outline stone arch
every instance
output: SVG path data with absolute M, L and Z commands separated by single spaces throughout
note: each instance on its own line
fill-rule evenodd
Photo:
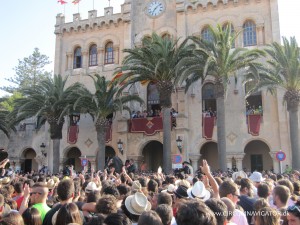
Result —
M 99 42 L 99 47 L 104 49 L 107 43 L 109 42 L 113 42 L 114 47 L 116 47 L 120 46 L 120 41 L 118 37 L 114 35 L 109 34 L 107 35 L 106 35 L 102 37 L 101 38 Z
M 157 170 L 159 166 L 163 167 L 163 145 L 160 141 L 152 140 L 153 141 L 148 141 L 146 145 L 145 144 L 142 150 L 143 161 L 146 163 L 146 170 L 153 171 L 153 172 L 157 171 Z
M 84 44 L 83 40 L 77 40 L 75 41 L 70 44 L 67 52 L 72 52 L 72 54 L 74 54 L 74 50 L 78 47 L 81 47 L 83 52 L 85 48 L 84 49 Z
M 220 17 L 217 22 L 219 24 L 222 26 L 228 23 L 231 23 L 236 31 L 240 25 L 240 24 L 237 23 L 238 17 L 234 16 L 222 16 L 224 17 Z
M 164 34 L 169 34 L 171 37 L 176 38 L 176 33 L 177 35 L 176 29 L 172 27 L 165 26 L 160 28 L 156 31 L 160 36 L 166 35 Z
M 64 161 L 64 166 L 73 165 L 75 171 L 79 171 L 82 169 L 81 162 L 80 156 L 81 157 L 82 157 L 82 153 L 78 147 L 76 146 L 71 146 L 67 148 L 64 153 L 64 158 L 66 158 L 65 163 Z
M 93 44 L 97 45 L 98 50 L 100 45 L 99 39 L 95 37 L 92 37 L 90 38 L 85 41 L 83 47 L 84 45 L 84 49 L 89 49 Z
M 37 171 L 38 171 L 38 163 L 35 158 L 36 158 L 37 154 L 35 150 L 33 148 L 29 147 L 28 147 L 21 151 L 21 162 L 22 160 L 21 166 L 21 170 L 25 172 L 31 172 L 32 170 Z
M 203 159 L 207 160 L 208 163 L 212 170 L 213 171 L 220 169 L 220 167 L 218 157 L 218 146 L 216 141 L 205 141 L 199 150 L 201 155 L 199 165 L 202 165 L 202 161 Z M 226 160 L 225 158 L 224 160 Z
M 135 36 L 134 43 L 137 45 L 141 45 L 142 43 L 143 38 L 147 36 L 151 37 L 152 35 L 152 33 L 153 31 L 149 29 L 148 29 L 146 30 L 145 30 L 141 32 Z
M 256 13 L 244 13 L 246 14 L 241 14 L 238 18 L 238 23 L 242 28 L 243 26 L 243 24 L 248 20 L 252 21 L 257 25 L 261 25 L 265 23 L 265 19 L 260 15 Z
M 191 33 L 192 35 L 201 33 L 201 32 L 206 26 L 211 25 L 213 27 L 217 26 L 216 25 L 216 21 L 208 18 L 202 20 L 200 20 L 193 24 L 193 26 L 191 26 L 192 30 L 191 28 Z
M 244 147 L 244 151 L 245 155 L 243 159 L 243 167 L 245 167 L 247 171 L 251 171 L 251 172 L 255 171 L 270 170 L 274 169 L 273 166 L 273 161 L 271 155 L 270 156 L 271 149 L 268 144 L 260 139 L 253 139 L 248 141 L 246 145 Z

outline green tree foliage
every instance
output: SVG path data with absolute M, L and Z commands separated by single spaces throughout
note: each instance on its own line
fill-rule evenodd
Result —
M 44 68 L 52 62 L 49 61 L 49 57 L 40 53 L 38 48 L 35 48 L 32 54 L 28 57 L 23 58 L 23 60 L 18 59 L 18 64 L 14 69 L 15 73 L 13 77 L 6 79 L 8 81 L 12 84 L 8 86 L 2 86 L 0 89 L 5 91 L 9 93 L 12 93 L 16 91 L 19 91 L 24 88 L 28 88 L 32 87 L 36 85 L 42 80 L 51 76 L 51 72 L 47 72 Z
M 18 99 L 22 97 L 22 94 L 20 92 L 16 92 L 15 90 L 11 96 L 7 96 L 3 98 L 3 101 L 0 101 L 0 108 L 5 110 L 9 112 L 12 112 L 14 108 L 16 99 Z

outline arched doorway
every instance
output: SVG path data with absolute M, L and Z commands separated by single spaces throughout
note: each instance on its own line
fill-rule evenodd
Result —
M 31 148 L 27 148 L 29 149 L 25 149 L 22 154 L 22 159 L 24 160 L 21 165 L 21 169 L 26 173 L 29 172 L 29 174 L 32 170 L 37 171 L 38 171 L 38 164 L 35 159 L 36 155 L 36 152 Z
M 218 148 L 217 143 L 213 142 L 206 142 L 201 148 L 200 152 L 201 156 L 199 165 L 203 166 L 202 165 L 202 161 L 203 159 L 207 160 L 208 163 L 212 171 L 218 170 L 220 167 L 218 164 Z M 226 160 L 225 158 L 224 160 Z
M 267 144 L 262 141 L 258 140 L 254 140 L 254 141 L 249 142 L 246 146 L 244 150 L 245 154 L 243 161 L 243 166 L 247 171 L 251 170 L 251 172 L 255 171 L 269 170 L 273 169 L 273 162 L 271 157 L 269 153 L 271 151 L 270 150 Z
M 6 151 L 2 150 L 0 150 L 0 162 L 1 162 L 7 158 L 8 158 L 8 153 Z M 8 162 L 5 167 L 5 168 L 9 168 L 10 166 L 10 162 Z
M 147 166 L 146 170 L 152 171 L 156 172 L 159 166 L 163 167 L 163 144 L 157 141 L 152 141 L 148 143 L 147 143 L 143 150 L 142 154 L 144 158 L 144 162 L 145 162 Z
M 106 146 L 105 149 L 105 161 L 106 165 L 108 163 L 108 159 L 109 159 L 115 156 L 116 154 L 114 149 L 110 146 Z
M 73 165 L 75 171 L 80 171 L 82 169 L 81 162 L 81 158 L 80 160 L 81 155 L 82 155 L 80 150 L 76 147 L 71 147 L 73 148 L 70 148 L 66 155 L 67 159 L 66 163 L 65 161 L 65 166 Z

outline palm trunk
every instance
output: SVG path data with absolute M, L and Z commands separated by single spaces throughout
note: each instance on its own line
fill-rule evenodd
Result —
M 97 134 L 98 147 L 97 162 L 97 169 L 103 171 L 105 167 L 105 149 L 106 145 L 105 142 L 106 132 L 108 128 L 108 125 L 109 121 L 105 118 L 99 118 L 96 123 L 95 125 Z
M 57 118 L 56 120 L 56 117 L 52 117 L 47 120 L 50 125 L 50 137 L 53 141 L 53 172 L 54 174 L 59 173 L 60 154 L 60 139 L 62 139 L 62 130 L 64 122 L 64 119 L 62 118 L 59 123 Z
M 223 172 L 227 172 L 227 168 L 226 161 L 227 163 L 226 154 L 226 135 L 225 114 L 225 90 L 222 79 L 220 78 L 216 80 L 216 81 L 214 89 L 216 98 L 217 108 L 217 131 L 218 151 L 218 159 L 220 168 Z
M 163 113 L 163 164 L 164 172 L 168 174 L 172 172 L 171 150 L 171 119 L 170 112 L 171 108 L 165 108 L 165 107 L 162 109 Z
M 292 107 L 288 107 L 289 117 L 289 123 L 290 139 L 291 143 L 292 161 L 292 168 L 296 170 L 299 170 L 300 168 L 300 158 L 299 139 L 298 120 L 298 105 Z
M 105 165 L 105 134 L 104 130 L 106 129 L 99 129 L 101 130 L 97 130 L 97 134 L 98 148 L 99 150 L 97 156 L 97 166 L 98 170 L 102 170 L 103 172 Z
M 60 156 L 60 139 L 52 139 L 53 145 L 53 174 L 58 174 L 59 172 Z
M 168 174 L 172 172 L 172 168 L 171 149 L 171 117 L 170 112 L 172 105 L 172 101 L 171 97 L 173 88 L 173 86 L 172 82 L 168 81 L 162 81 L 157 84 L 160 96 L 160 103 L 162 107 L 163 121 L 163 168 L 164 172 Z

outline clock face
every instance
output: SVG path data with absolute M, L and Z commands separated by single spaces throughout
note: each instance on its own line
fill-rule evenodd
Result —
M 165 8 L 165 7 L 164 3 L 158 0 L 154 0 L 150 2 L 147 7 L 147 11 L 148 15 L 153 16 L 151 17 L 156 17 L 160 15 L 164 12 Z

